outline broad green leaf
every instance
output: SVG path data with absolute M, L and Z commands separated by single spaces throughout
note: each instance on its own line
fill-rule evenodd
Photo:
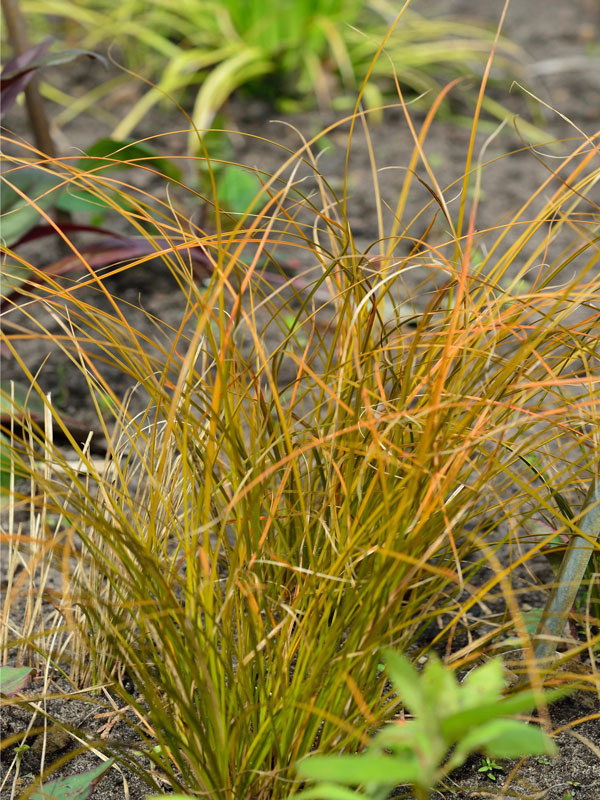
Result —
M 388 725 L 381 730 L 375 737 L 375 744 L 379 749 L 391 752 L 394 757 L 401 759 L 412 759 L 418 753 L 418 760 L 426 774 L 434 770 L 447 751 L 448 747 L 441 735 L 439 728 L 439 719 L 429 711 L 427 720 L 423 717 L 408 722 Z
M 459 707 L 459 689 L 454 674 L 449 670 L 445 668 L 436 656 L 432 655 L 426 665 L 421 679 L 428 710 L 428 715 L 431 719 L 426 721 L 437 728 L 437 721 L 441 715 L 446 716 L 457 711 Z
M 32 274 L 30 269 L 22 264 L 5 261 L 1 266 L 1 273 L 2 293 L 3 297 L 9 296 L 13 292 L 18 290 L 26 284 L 31 279 Z
M 241 213 L 247 210 L 254 212 L 260 205 L 258 201 L 253 203 L 254 199 L 261 187 L 257 177 L 243 169 L 232 165 L 227 165 L 220 174 L 217 185 L 220 204 L 227 210 L 232 212 Z
M 18 189 L 42 210 L 46 211 L 55 205 L 61 191 L 64 191 L 64 187 L 58 188 L 63 182 L 64 178 L 38 167 L 29 166 L 23 168 L 6 171 L 2 177 L 2 190 L 0 194 L 1 228 L 1 237 L 5 245 L 9 247 L 15 243 L 37 223 L 41 212 L 19 194 Z M 5 277 L 3 266 L 2 278 Z M 6 287 L 3 291 L 6 295 Z
M 526 629 L 530 636 L 534 636 L 536 633 L 543 615 L 544 609 L 540 607 L 536 607 L 522 613 L 522 618 L 525 625 Z
M 294 795 L 295 800 L 355 800 L 366 797 L 363 793 L 359 794 L 347 788 L 335 784 L 323 783 L 310 789 L 303 791 L 298 794 Z M 158 797 L 153 800 L 159 800 Z
M 536 707 L 539 697 L 538 693 L 531 691 L 525 691 L 495 702 L 482 704 L 476 707 L 461 711 L 441 721 L 441 730 L 445 740 L 449 742 L 456 742 L 461 739 L 473 728 L 500 717 L 505 717 L 518 713 L 531 710 Z M 552 702 L 568 694 L 570 690 L 561 688 L 544 694 L 544 701 Z
M 373 782 L 381 784 L 407 783 L 419 780 L 422 776 L 422 768 L 414 754 L 409 754 L 403 759 L 375 753 L 368 753 L 363 755 L 317 756 L 308 759 L 298 764 L 298 772 L 303 778 L 315 781 L 334 781 L 347 785 L 355 785 Z
M 10 440 L 2 433 L 0 433 L 0 491 L 4 496 L 9 491 L 10 485 L 12 466 L 10 455 Z M 4 503 L 0 503 L 0 507 L 4 506 Z
M 45 408 L 42 398 L 35 392 L 31 392 L 28 385 L 19 381 L 1 380 L 0 385 L 0 413 L 4 417 L 13 417 L 20 418 L 27 411 L 43 415 Z M 9 500 L 7 495 L 10 488 L 11 476 L 13 472 L 20 477 L 28 474 L 19 465 L 18 461 L 10 456 L 12 447 L 10 439 L 4 433 L 0 433 L 0 507 L 5 507 Z
M 225 116 L 221 114 L 217 114 L 214 120 L 214 128 L 203 133 L 201 154 L 207 153 L 212 170 L 216 172 L 226 166 L 226 162 L 234 160 L 235 154 L 235 149 L 229 133 L 222 129 L 226 127 L 227 121 Z M 206 171 L 208 167 L 207 162 L 202 158 L 198 163 L 198 168 L 202 171 Z
M 13 696 L 22 691 L 27 685 L 32 677 L 37 671 L 30 667 L 22 667 L 2 666 L 0 669 L 0 695 L 6 697 Z
M 120 169 L 132 167 L 147 166 L 176 181 L 180 181 L 182 177 L 181 171 L 167 159 L 159 155 L 145 143 L 132 141 L 119 141 L 103 137 L 86 150 L 86 156 L 78 161 L 77 165 L 78 169 L 88 172 L 94 170 L 95 174 L 102 174 L 112 169 Z
M 11 458 L 11 443 L 9 439 L 5 434 L 0 432 L 0 509 L 4 509 L 10 502 L 10 492 L 11 476 L 14 472 L 15 476 L 20 477 L 26 477 L 28 473 L 22 468 L 17 460 Z
M 110 207 L 98 196 L 86 190 L 80 189 L 71 189 L 61 194 L 56 205 L 62 211 L 73 213 L 83 212 L 90 213 L 98 213 L 100 210 L 106 212 Z
M 5 414 L 20 414 L 26 409 L 31 412 L 43 414 L 45 410 L 45 403 L 36 391 L 30 391 L 30 387 L 25 382 L 6 380 L 4 379 L 0 381 L 0 413 Z
M 493 758 L 516 758 L 527 755 L 553 755 L 558 751 L 555 744 L 537 725 L 529 725 L 515 720 L 499 719 L 482 725 L 467 733 L 456 746 L 457 753 L 463 754 L 465 758 L 472 752 L 482 752 Z
M 54 780 L 43 785 L 29 796 L 29 800 L 85 800 L 90 797 L 94 788 L 106 772 L 114 764 L 114 759 L 110 759 L 92 770 L 65 778 Z
M 425 703 L 423 690 L 418 672 L 407 659 L 391 650 L 386 650 L 384 656 L 390 678 L 395 688 L 403 702 L 413 715 L 420 716 L 425 708 Z
M 392 750 L 394 753 L 406 751 L 414 751 L 416 743 L 427 735 L 420 719 L 416 720 L 391 722 L 383 727 L 376 735 L 375 740 L 378 748 Z
M 504 685 L 504 676 L 502 663 L 500 659 L 493 659 L 473 670 L 465 679 L 460 690 L 460 707 L 464 709 L 473 708 L 484 703 L 493 702 L 501 696 Z

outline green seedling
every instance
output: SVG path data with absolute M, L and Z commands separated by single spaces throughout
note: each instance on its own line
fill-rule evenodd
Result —
M 131 210 L 131 202 L 121 193 L 108 187 L 104 188 L 102 194 L 90 187 L 89 175 L 97 178 L 115 170 L 129 170 L 141 167 L 161 174 L 173 180 L 180 179 L 180 173 L 168 160 L 160 156 L 147 144 L 104 138 L 89 147 L 84 157 L 72 163 L 72 159 L 66 159 L 63 166 L 59 161 L 41 166 L 26 166 L 16 159 L 11 169 L 9 157 L 3 174 L 0 210 L 2 217 L 2 237 L 7 246 L 20 244 L 32 238 L 36 235 L 41 212 L 56 210 L 72 213 L 81 212 L 94 217 L 97 223 L 103 224 L 108 214 L 115 205 L 125 210 Z M 35 208 L 28 198 L 35 198 Z M 98 235 L 102 235 L 104 231 L 97 231 Z M 3 279 L 6 277 L 3 265 Z
M 316 786 L 299 793 L 304 800 L 331 800 L 362 797 L 371 800 L 384 800 L 397 784 L 413 784 L 418 800 L 430 797 L 432 791 L 451 771 L 462 765 L 470 754 L 477 751 L 487 753 L 481 771 L 495 781 L 494 771 L 503 769 L 492 759 L 517 757 L 525 754 L 556 753 L 556 745 L 539 728 L 508 718 L 535 703 L 535 695 L 529 691 L 506 697 L 502 696 L 504 682 L 502 661 L 495 659 L 472 671 L 461 685 L 436 657 L 431 658 L 420 675 L 408 660 L 392 651 L 387 651 L 386 658 L 389 675 L 399 699 L 413 716 L 412 720 L 392 723 L 375 735 L 365 753 L 358 755 L 324 756 L 310 757 L 298 765 L 298 774 L 303 779 L 317 782 Z M 362 786 L 361 791 L 349 792 L 341 787 Z M 560 692 L 546 694 L 546 701 L 558 697 Z
M 483 773 L 488 779 L 495 782 L 497 778 L 493 771 L 498 771 L 503 772 L 503 767 L 498 764 L 493 760 L 489 757 L 483 758 L 482 766 L 478 770 L 479 773 Z
M 109 759 L 96 768 L 83 773 L 51 781 L 42 785 L 32 793 L 28 795 L 28 800 L 74 800 L 87 800 L 92 794 L 96 786 L 114 762 L 114 759 Z
M 18 54 L 3 67 L 1 78 L 2 108 L 0 118 L 4 117 L 21 93 L 36 90 L 26 98 L 30 125 L 39 148 L 45 148 L 49 158 L 38 165 L 36 150 L 24 144 L 25 158 L 4 158 L 0 202 L 0 215 L 2 219 L 2 245 L 15 249 L 29 241 L 49 236 L 61 238 L 58 223 L 72 231 L 96 232 L 100 240 L 89 246 L 88 263 L 96 268 L 141 255 L 139 248 L 147 252 L 147 243 L 117 234 L 100 227 L 111 210 L 134 211 L 130 197 L 101 181 L 108 171 L 139 168 L 150 170 L 174 181 L 181 180 L 181 173 L 173 164 L 153 151 L 146 142 L 134 142 L 104 138 L 95 142 L 80 159 L 67 158 L 64 162 L 54 158 L 54 145 L 49 136 L 43 105 L 36 87 L 30 83 L 33 76 L 42 68 L 68 64 L 80 56 L 92 57 L 106 65 L 105 59 L 90 51 L 76 50 L 48 53 L 51 39 Z M 21 260 L 11 254 L 11 258 L 3 258 L 0 277 L 3 289 L 2 308 L 45 278 L 52 286 L 54 277 L 83 268 L 79 259 L 62 261 L 32 270 L 24 268 Z M 3 6 L 9 32 L 25 28 L 17 2 Z M 57 226 L 42 224 L 40 218 L 49 214 L 56 217 Z M 73 223 L 72 213 L 84 213 L 88 224 Z M 145 219 L 148 230 L 156 229 L 150 212 Z
M 14 770 L 13 788 L 17 785 L 20 776 L 22 760 L 24 755 L 30 750 L 30 746 L 25 742 L 14 748 L 15 759 Z

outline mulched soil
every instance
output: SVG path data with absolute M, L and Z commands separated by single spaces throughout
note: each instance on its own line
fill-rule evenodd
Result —
M 588 133 L 595 133 L 600 122 L 600 3 L 596 0 L 513 0 L 504 32 L 523 47 L 531 61 L 523 81 L 535 93 Z M 436 800 L 506 797 L 588 800 L 600 799 L 600 719 L 588 719 L 600 711 L 599 698 L 579 694 L 555 704 L 551 709 L 552 727 L 563 731 L 555 737 L 561 752 L 554 760 L 528 759 L 522 764 L 504 764 L 494 782 L 478 771 L 482 759 L 474 758 L 453 776 L 449 787 L 435 795 Z M 500 161 L 486 172 L 479 221 L 481 228 L 491 226 L 531 194 L 546 175 L 546 167 L 528 151 Z M 237 100 L 228 105 L 232 123 L 241 131 L 266 137 L 294 149 L 300 144 L 296 129 L 309 137 L 340 116 L 316 111 L 285 117 L 293 128 L 271 120 L 284 118 L 259 101 Z M 178 325 L 183 305 L 170 278 L 159 264 L 112 279 L 108 287 L 124 301 L 143 306 L 169 324 Z M 367 247 L 378 234 L 373 193 L 363 189 L 373 184 L 364 135 L 357 130 L 352 151 L 350 218 L 356 221 L 354 231 L 360 246 Z M 436 171 L 441 185 L 461 176 L 468 133 L 445 120 L 435 123 L 428 138 L 427 151 L 439 165 Z M 66 369 L 62 354 L 54 352 L 42 371 L 40 381 L 49 392 L 60 393 L 63 410 L 86 424 L 94 419 L 93 411 L 85 406 L 86 388 Z M 379 168 L 406 164 L 413 146 L 400 110 L 386 112 L 383 123 L 370 129 Z M 48 709 L 67 725 L 99 733 L 109 718 L 85 700 L 51 701 Z M 142 800 L 149 789 L 139 776 L 114 768 L 93 793 L 95 800 L 122 798 Z M 257 139 L 239 137 L 235 139 L 236 159 L 272 172 L 282 162 L 281 152 Z M 476 0 L 439 0 L 419 10 L 429 13 L 454 13 L 495 20 L 501 3 L 482 4 Z M 78 118 L 63 131 L 58 144 L 64 154 L 84 147 L 104 133 L 100 123 Z M 328 150 L 322 154 L 319 167 L 329 178 L 342 177 L 347 129 L 341 128 L 328 136 Z M 186 127 L 175 109 L 172 115 L 160 109 L 149 116 L 135 133 L 139 137 Z M 19 733 L 29 725 L 30 714 L 14 706 L 5 706 L 0 713 L 4 737 Z M 560 115 L 545 111 L 543 124 L 551 137 L 566 138 L 579 135 Z M 382 197 L 393 199 L 403 177 L 395 169 L 380 171 Z M 25 781 L 39 773 L 41 745 L 35 745 L 24 756 L 21 771 Z M 34 371 L 48 353 L 37 342 L 23 342 L 22 357 Z M 59 777 L 97 765 L 97 756 L 85 752 L 57 772 Z M 487 157 L 521 146 L 516 134 L 507 133 L 493 142 Z M 75 66 L 68 79 L 89 86 L 99 79 L 88 67 Z M 72 739 L 59 739 L 53 752 L 46 752 L 46 765 L 76 746 Z M 185 136 L 173 136 L 164 141 L 167 153 L 184 154 Z M 131 741 L 131 730 L 122 722 L 109 729 L 112 740 Z M 527 111 L 516 93 L 499 98 L 519 111 Z M 8 359 L 3 365 L 3 378 L 19 377 L 18 367 Z M 123 95 L 121 107 L 113 105 L 109 112 L 118 117 L 132 100 Z M 117 373 L 110 377 L 117 392 L 128 388 Z M 425 190 L 412 201 L 417 209 L 425 199 Z M 0 792 L 0 800 L 12 798 L 10 787 Z M 10 765 L 11 755 L 2 756 L 5 769 Z M 149 336 L 154 331 L 147 322 Z

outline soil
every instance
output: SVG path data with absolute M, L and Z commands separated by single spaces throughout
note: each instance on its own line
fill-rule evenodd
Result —
M 551 139 L 578 137 L 577 127 L 592 135 L 600 126 L 600 3 L 596 0 L 512 0 L 504 33 L 523 47 L 529 60 L 522 81 L 544 102 L 559 110 L 560 114 L 544 108 L 541 123 Z M 494 771 L 495 781 L 479 770 L 482 759 L 473 759 L 451 778 L 448 788 L 435 794 L 436 800 L 506 797 L 589 800 L 600 799 L 600 702 L 589 707 L 589 694 L 558 702 L 550 711 L 560 753 L 555 759 L 526 759 L 523 764 L 503 764 L 503 771 Z M 531 151 L 524 151 L 497 162 L 486 170 L 479 217 L 480 230 L 494 225 L 535 191 L 547 174 L 548 159 L 537 159 Z M 275 140 L 285 147 L 296 149 L 300 143 L 298 131 L 309 137 L 341 117 L 331 112 L 311 111 L 284 117 L 260 101 L 238 98 L 228 104 L 229 124 L 241 131 Z M 121 301 L 141 306 L 160 317 L 166 325 L 178 326 L 184 304 L 171 279 L 159 263 L 107 280 L 107 286 Z M 382 195 L 392 206 L 403 176 L 396 170 L 383 168 L 407 164 L 413 145 L 400 109 L 386 111 L 382 124 L 370 128 Z M 352 146 L 350 216 L 358 245 L 367 249 L 377 237 L 377 220 L 372 183 L 367 141 L 358 129 Z M 40 373 L 40 383 L 60 399 L 64 412 L 80 420 L 83 426 L 94 423 L 96 413 L 86 405 L 87 389 L 69 369 L 64 355 L 54 351 Z M 425 146 L 442 186 L 461 176 L 469 132 L 444 118 L 433 125 Z M 95 790 L 94 800 L 143 799 L 149 789 L 140 777 L 114 767 Z M 108 720 L 84 699 L 52 702 L 49 709 L 68 726 L 99 732 Z M 281 151 L 257 138 L 241 137 L 234 138 L 235 160 L 272 172 L 283 162 Z M 110 131 L 110 125 L 80 117 L 64 128 L 56 138 L 62 154 L 74 153 Z M 441 0 L 420 4 L 423 14 L 456 14 L 495 21 L 502 4 L 462 0 Z M 327 150 L 320 155 L 319 168 L 337 187 L 343 175 L 347 127 L 342 126 L 328 134 Z M 187 127 L 177 110 L 160 109 L 149 115 L 134 133 L 138 138 Z M 125 112 L 138 89 L 130 85 L 100 104 L 109 122 Z M 30 721 L 29 714 L 13 706 L 5 706 L 0 713 L 5 737 L 25 730 Z M 94 67 L 75 65 L 69 77 L 74 92 L 100 81 Z M 48 351 L 35 341 L 23 341 L 20 355 L 33 371 L 42 365 Z M 517 134 L 507 130 L 489 146 L 488 159 L 522 146 Z M 97 756 L 84 752 L 56 773 L 59 777 L 97 765 Z M 174 134 L 155 146 L 167 154 L 184 155 L 186 142 L 184 134 Z M 23 758 L 21 773 L 25 776 L 38 774 L 41 753 L 34 746 Z M 517 92 L 509 94 L 496 88 L 496 97 L 526 117 L 528 109 Z M 47 764 L 76 746 L 72 737 L 45 755 Z M 110 730 L 111 739 L 127 741 L 131 729 L 118 722 Z M 12 360 L 5 360 L 2 379 L 20 378 L 20 370 Z M 411 198 L 412 207 L 418 210 L 429 197 L 425 189 Z M 129 388 L 117 372 L 110 376 L 117 394 Z M 135 319 L 152 336 L 155 329 L 141 315 Z M 189 198 L 182 198 L 190 215 L 200 212 L 191 206 Z M 38 246 L 38 258 L 54 255 Z M 0 792 L 0 800 L 11 798 L 10 788 Z M 10 757 L 4 756 L 4 767 L 10 766 Z M 56 71 L 56 83 L 64 80 Z

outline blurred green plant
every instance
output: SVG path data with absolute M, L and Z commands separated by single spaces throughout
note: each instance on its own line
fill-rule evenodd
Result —
M 442 666 L 435 656 L 430 657 L 422 673 L 418 673 L 408 660 L 391 650 L 385 656 L 394 693 L 413 718 L 390 722 L 370 740 L 365 753 L 359 755 L 319 756 L 309 757 L 298 765 L 299 777 L 318 784 L 295 795 L 300 800 L 386 800 L 392 790 L 401 784 L 410 784 L 414 787 L 416 800 L 426 800 L 450 773 L 463 765 L 471 753 L 484 753 L 488 756 L 480 771 L 495 781 L 493 770 L 502 769 L 491 758 L 519 758 L 527 755 L 556 754 L 556 745 L 540 728 L 507 718 L 535 706 L 535 692 L 524 692 L 503 698 L 504 679 L 501 659 L 494 659 L 470 672 L 464 682 L 458 683 L 452 672 Z M 557 699 L 562 692 L 547 693 L 544 700 Z M 356 792 L 343 787 L 363 786 Z
M 407 659 L 389 650 L 386 659 L 395 707 L 400 705 L 413 716 L 392 721 L 371 738 L 364 754 L 333 756 L 310 756 L 296 767 L 300 778 L 318 784 L 293 795 L 300 800 L 387 800 L 391 791 L 409 783 L 415 788 L 417 800 L 426 800 L 448 775 L 464 764 L 471 753 L 489 753 L 479 771 L 495 782 L 494 770 L 503 770 L 492 758 L 516 758 L 539 754 L 556 755 L 556 743 L 538 727 L 514 720 L 510 716 L 529 709 L 540 697 L 533 692 L 524 692 L 508 697 L 502 697 L 504 683 L 502 661 L 496 658 L 472 670 L 463 683 L 458 683 L 451 671 L 442 666 L 434 654 L 420 675 Z M 547 703 L 564 695 L 564 691 L 547 692 L 542 700 Z M 359 792 L 344 788 L 359 785 L 364 789 Z M 178 800 L 192 800 L 190 796 L 178 795 Z M 160 800 L 157 795 L 147 800 Z
M 87 246 L 88 263 L 97 269 L 118 260 L 136 257 L 147 251 L 146 239 L 127 238 L 114 231 L 100 228 L 113 206 L 131 213 L 136 212 L 123 191 L 113 191 L 109 182 L 104 183 L 102 192 L 87 190 L 85 181 L 87 172 L 104 175 L 115 170 L 130 170 L 141 165 L 178 183 L 182 174 L 174 165 L 154 152 L 147 143 L 99 139 L 86 150 L 84 158 L 57 160 L 44 108 L 34 80 L 39 72 L 48 67 L 65 65 L 82 56 L 96 59 L 106 65 L 105 59 L 93 52 L 79 49 L 50 52 L 51 38 L 36 46 L 28 46 L 25 22 L 20 13 L 19 3 L 15 1 L 1 5 L 15 54 L 4 66 L 0 78 L 1 103 L 0 117 L 2 121 L 21 94 L 25 92 L 28 120 L 37 148 L 3 133 L 3 140 L 13 155 L 2 154 L 2 190 L 0 194 L 1 240 L 5 247 L 14 249 L 34 240 L 51 236 L 58 239 L 74 232 L 96 233 L 102 240 Z M 22 262 L 2 260 L 3 308 L 33 282 L 50 282 L 57 276 L 82 267 L 79 260 L 67 259 L 60 263 L 48 264 L 44 270 L 23 269 Z M 73 222 L 71 214 L 84 214 L 84 224 Z M 47 148 L 43 155 L 40 148 Z M 23 155 L 15 155 L 20 149 Z
M 30 681 L 32 676 L 37 671 L 32 667 L 24 667 L 0 666 L 0 697 L 7 697 L 13 696 L 23 691 Z
M 151 204 L 146 202 L 142 223 L 133 235 L 124 235 L 113 223 L 127 213 L 133 217 L 138 213 L 138 206 L 132 195 L 127 193 L 121 174 L 139 168 L 178 183 L 181 176 L 178 169 L 143 142 L 130 142 L 101 139 L 88 148 L 83 157 L 60 159 L 45 157 L 34 148 L 8 135 L 2 139 L 10 143 L 12 152 L 19 146 L 24 152 L 22 156 L 3 154 L 0 158 L 2 164 L 0 210 L 2 241 L 10 256 L 2 259 L 1 274 L 3 286 L 2 309 L 6 309 L 26 293 L 46 285 L 56 287 L 58 277 L 82 271 L 97 272 L 111 264 L 127 262 L 154 252 L 159 238 L 150 243 L 144 233 L 157 232 Z M 75 256 L 70 246 L 65 247 L 65 257 L 40 267 L 25 264 L 18 254 L 22 247 L 33 242 L 50 238 L 61 244 L 71 237 L 75 240 L 79 235 L 84 243 Z M 197 249 L 193 254 L 193 262 L 201 269 L 206 261 Z M 95 241 L 89 242 L 89 234 L 95 234 Z
M 126 139 L 149 110 L 166 95 L 181 98 L 184 90 L 191 89 L 195 95 L 192 117 L 196 130 L 203 131 L 211 126 L 215 115 L 234 91 L 240 88 L 277 101 L 288 111 L 296 104 L 316 101 L 322 106 L 353 107 L 358 87 L 362 85 L 363 101 L 369 109 L 381 106 L 386 91 L 393 91 L 392 70 L 401 84 L 419 94 L 440 89 L 438 78 L 472 77 L 474 65 L 484 66 L 494 39 L 494 31 L 478 23 L 443 19 L 429 19 L 393 2 L 358 0 L 183 0 L 175 4 L 170 0 L 127 0 L 117 5 L 110 0 L 85 0 L 76 4 L 62 0 L 25 0 L 24 7 L 41 28 L 47 29 L 46 14 L 70 22 L 61 35 L 71 35 L 91 47 L 117 42 L 128 66 L 156 82 L 119 122 L 113 132 L 114 139 Z M 500 74 L 518 77 L 517 63 L 524 56 L 517 46 L 501 38 L 495 65 Z M 495 119 L 510 116 L 498 103 L 486 98 L 485 106 Z M 523 122 L 523 132 L 539 140 L 541 131 Z M 194 131 L 190 132 L 190 147 L 194 151 L 199 147 Z M 383 50 L 385 58 L 373 60 Z

